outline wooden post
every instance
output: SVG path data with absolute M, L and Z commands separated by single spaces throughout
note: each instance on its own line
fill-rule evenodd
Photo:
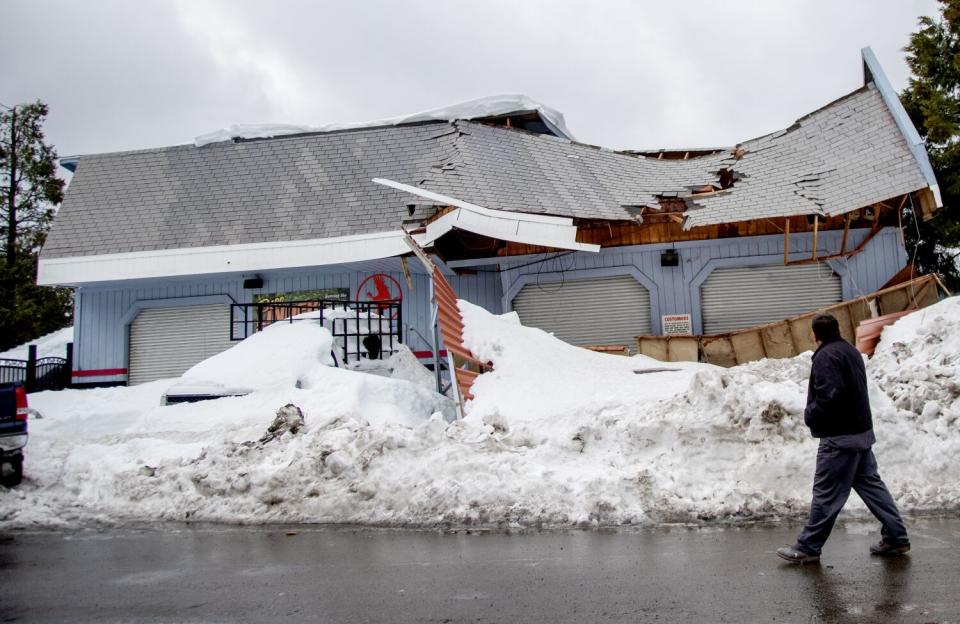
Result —
M 790 219 L 788 216 L 785 220 L 784 239 L 784 263 L 785 265 L 789 264 L 790 232 Z
M 951 291 L 944 285 L 939 276 L 935 273 L 932 273 L 933 277 L 936 282 L 943 291 L 948 297 L 952 295 Z
M 814 224 L 812 243 L 812 254 L 811 259 L 815 261 L 817 258 L 818 234 L 819 219 L 819 215 L 815 215 Z
M 406 281 L 409 289 L 412 293 L 414 290 L 414 285 L 409 267 L 408 260 L 406 256 L 401 256 L 400 259 L 403 272 Z
M 852 212 L 847 214 L 845 219 L 844 230 L 842 238 L 842 242 L 840 250 L 839 255 L 843 255 L 845 253 L 848 241 L 849 230 L 852 219 L 853 214 Z
M 403 232 L 405 242 L 432 276 L 433 271 L 436 267 L 419 244 L 417 244 L 407 231 L 400 227 L 401 232 Z
M 29 393 L 35 391 L 36 382 L 37 346 L 35 345 L 29 345 L 24 384 L 25 390 Z
M 64 387 L 69 389 L 72 385 L 72 377 L 74 353 L 74 342 L 69 342 L 66 347 L 65 379 Z
M 874 220 L 873 224 L 871 228 L 871 232 L 875 234 L 880 231 L 881 223 L 881 204 L 876 204 L 874 207 Z
M 903 206 L 902 202 L 897 211 L 898 225 L 901 241 L 901 243 L 905 249 L 906 247 L 906 243 L 905 236 L 903 228 L 902 214 Z

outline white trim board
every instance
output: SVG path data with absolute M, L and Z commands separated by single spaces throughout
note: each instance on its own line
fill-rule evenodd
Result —
M 41 285 L 72 285 L 99 282 L 240 272 L 251 272 L 339 264 L 398 256 L 410 252 L 403 240 L 403 232 L 397 231 L 319 239 L 173 249 L 48 259 L 40 258 L 37 283 Z
M 428 224 L 424 242 L 431 243 L 453 229 L 459 229 L 496 239 L 525 244 L 598 253 L 601 246 L 576 242 L 577 229 L 571 218 L 488 209 L 456 198 L 382 178 L 374 178 L 373 182 L 434 201 L 437 205 L 454 206 L 454 210 Z

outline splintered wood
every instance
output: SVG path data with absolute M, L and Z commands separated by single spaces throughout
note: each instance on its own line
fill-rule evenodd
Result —
M 932 274 L 904 282 L 868 295 L 770 324 L 722 334 L 701 336 L 637 336 L 639 353 L 663 361 L 702 361 L 721 366 L 732 366 L 765 358 L 788 358 L 816 348 L 816 342 L 810 326 L 814 315 L 826 312 L 836 317 L 843 337 L 855 345 L 857 338 L 857 329 L 863 321 L 877 316 L 918 309 L 934 304 L 939 300 L 939 279 Z

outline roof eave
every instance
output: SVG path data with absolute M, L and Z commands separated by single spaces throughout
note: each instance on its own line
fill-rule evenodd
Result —
M 907 145 L 936 200 L 937 209 L 943 207 L 940 190 L 924 142 L 883 70 L 876 56 L 870 47 L 864 47 L 861 51 L 864 74 L 864 84 L 873 83 L 896 123 L 907 144 Z

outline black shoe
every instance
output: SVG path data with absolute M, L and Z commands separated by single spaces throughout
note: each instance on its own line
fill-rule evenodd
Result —
M 882 540 L 877 543 L 870 546 L 870 551 L 872 555 L 883 556 L 899 556 L 905 554 L 910 551 L 910 543 L 895 544 L 885 541 L 887 540 Z
M 801 564 L 808 563 L 818 563 L 820 560 L 820 555 L 816 554 L 809 554 L 794 547 L 781 547 L 775 552 L 779 557 L 789 562 Z

